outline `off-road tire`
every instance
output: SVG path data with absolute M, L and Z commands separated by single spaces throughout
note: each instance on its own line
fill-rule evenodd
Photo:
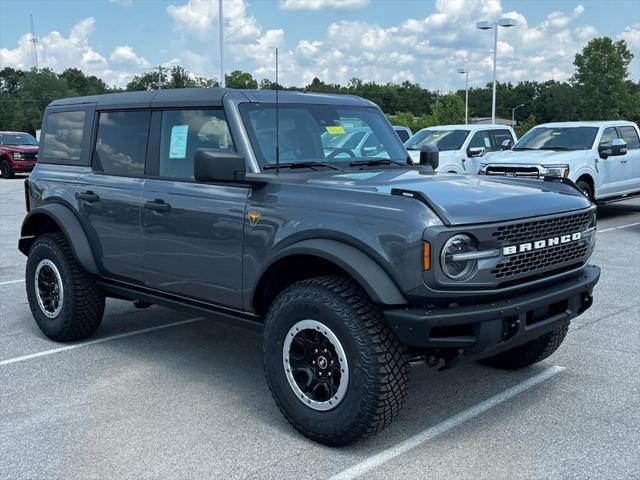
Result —
M 594 194 L 592 188 L 588 182 L 584 180 L 579 180 L 576 184 L 576 185 L 585 195 L 591 202 L 595 202 Z
M 528 367 L 545 359 L 555 352 L 559 347 L 565 338 L 569 328 L 569 322 L 562 326 L 530 342 L 481 361 L 485 365 L 504 370 L 516 370 Z
M 408 381 L 408 361 L 405 347 L 395 336 L 383 318 L 381 306 L 372 301 L 366 292 L 351 278 L 340 276 L 324 276 L 301 281 L 290 286 L 279 295 L 270 307 L 265 323 L 263 342 L 263 364 L 268 385 L 279 408 L 290 423 L 306 437 L 329 446 L 344 446 L 372 435 L 387 427 L 398 413 L 405 399 Z M 289 329 L 302 319 L 315 319 L 330 328 L 343 346 L 349 364 L 349 376 L 348 387 L 343 399 L 335 408 L 327 411 L 317 411 L 307 406 L 296 396 L 285 375 L 283 355 L 283 343 Z
M 0 164 L 0 176 L 2 176 L 2 178 L 7 179 L 14 178 L 15 174 L 11 166 L 7 160 L 3 160 Z
M 29 304 L 34 318 L 41 331 L 50 339 L 61 342 L 65 342 L 82 339 L 91 336 L 98 328 L 101 322 L 105 306 L 105 297 L 90 274 L 83 270 L 74 257 L 64 234 L 57 232 L 42 235 L 36 239 L 29 252 L 26 267 L 26 288 Z M 49 318 L 43 312 L 38 302 L 36 294 L 35 275 L 38 264 L 45 258 L 54 263 L 60 274 L 64 291 L 61 310 L 55 318 Z

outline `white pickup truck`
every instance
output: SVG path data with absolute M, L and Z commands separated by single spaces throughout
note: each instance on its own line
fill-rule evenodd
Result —
M 517 136 L 509 126 L 499 125 L 473 124 L 475 125 L 445 125 L 430 127 L 420 130 L 404 143 L 414 163 L 419 163 L 420 150 L 422 146 L 431 143 L 437 145 L 439 152 L 439 161 L 438 172 L 459 173 L 477 173 L 480 162 L 489 153 L 511 148 L 515 142 Z
M 555 176 L 568 178 L 577 184 L 592 201 L 600 204 L 623 200 L 640 194 L 640 132 L 636 123 L 625 121 L 595 121 L 593 122 L 562 122 L 543 124 L 530 129 L 510 150 L 497 153 L 481 164 L 478 174 L 518 176 Z

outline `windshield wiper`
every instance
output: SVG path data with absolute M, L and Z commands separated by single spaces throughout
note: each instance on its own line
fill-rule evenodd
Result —
M 408 164 L 397 161 L 388 159 L 379 159 L 375 160 L 364 160 L 351 162 L 348 166 L 366 166 L 387 165 L 394 164 L 402 166 L 406 166 Z
M 556 146 L 554 147 L 541 147 L 540 150 L 553 150 L 570 151 L 575 149 L 573 149 L 568 147 L 560 146 Z
M 301 168 L 324 167 L 329 168 L 335 170 L 343 170 L 335 166 L 325 162 L 311 161 L 306 161 L 304 162 L 288 162 L 282 163 L 282 162 L 277 165 L 273 163 L 268 164 L 263 167 L 265 170 L 269 169 L 284 168 L 288 168 L 292 169 Z
M 538 148 L 528 147 L 515 147 L 511 150 L 517 151 L 524 150 L 538 150 Z

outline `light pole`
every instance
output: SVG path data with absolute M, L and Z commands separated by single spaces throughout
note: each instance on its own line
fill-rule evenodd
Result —
M 493 83 L 492 106 L 492 124 L 495 124 L 496 96 L 496 67 L 497 49 L 498 27 L 511 27 L 517 25 L 517 21 L 515 19 L 503 18 L 495 22 L 481 21 L 476 22 L 476 28 L 483 30 L 487 30 L 494 29 L 494 39 L 493 62 Z
M 515 117 L 514 115 L 516 110 L 519 108 L 524 106 L 524 104 L 521 104 L 513 108 L 512 109 L 512 123 L 511 127 L 515 129 Z
M 223 33 L 224 25 L 223 0 L 219 0 L 219 30 L 220 52 L 220 77 L 221 75 L 220 83 L 221 87 L 225 88 L 224 63 L 224 31 Z
M 468 123 L 468 75 L 469 73 L 467 69 L 462 68 L 458 69 L 458 73 L 465 74 L 465 125 L 469 124 Z

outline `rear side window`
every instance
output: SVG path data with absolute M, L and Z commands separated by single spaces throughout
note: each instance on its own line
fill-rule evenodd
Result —
M 131 111 L 129 112 L 101 112 L 99 117 L 94 159 L 96 166 L 106 174 L 138 177 L 143 176 L 151 113 L 147 111 Z
M 43 148 L 40 157 L 46 161 L 53 163 L 74 164 L 80 163 L 81 151 L 86 113 L 83 111 L 69 111 L 65 112 L 55 112 L 47 114 L 46 127 L 44 134 Z
M 637 132 L 635 128 L 631 126 L 623 126 L 618 128 L 623 139 L 627 144 L 627 149 L 640 149 L 640 140 Z
M 194 178 L 194 160 L 195 152 L 199 149 L 210 149 L 235 150 L 225 115 L 223 110 L 168 110 L 162 112 L 161 137 L 159 168 L 159 176 L 164 177 L 189 180 Z

